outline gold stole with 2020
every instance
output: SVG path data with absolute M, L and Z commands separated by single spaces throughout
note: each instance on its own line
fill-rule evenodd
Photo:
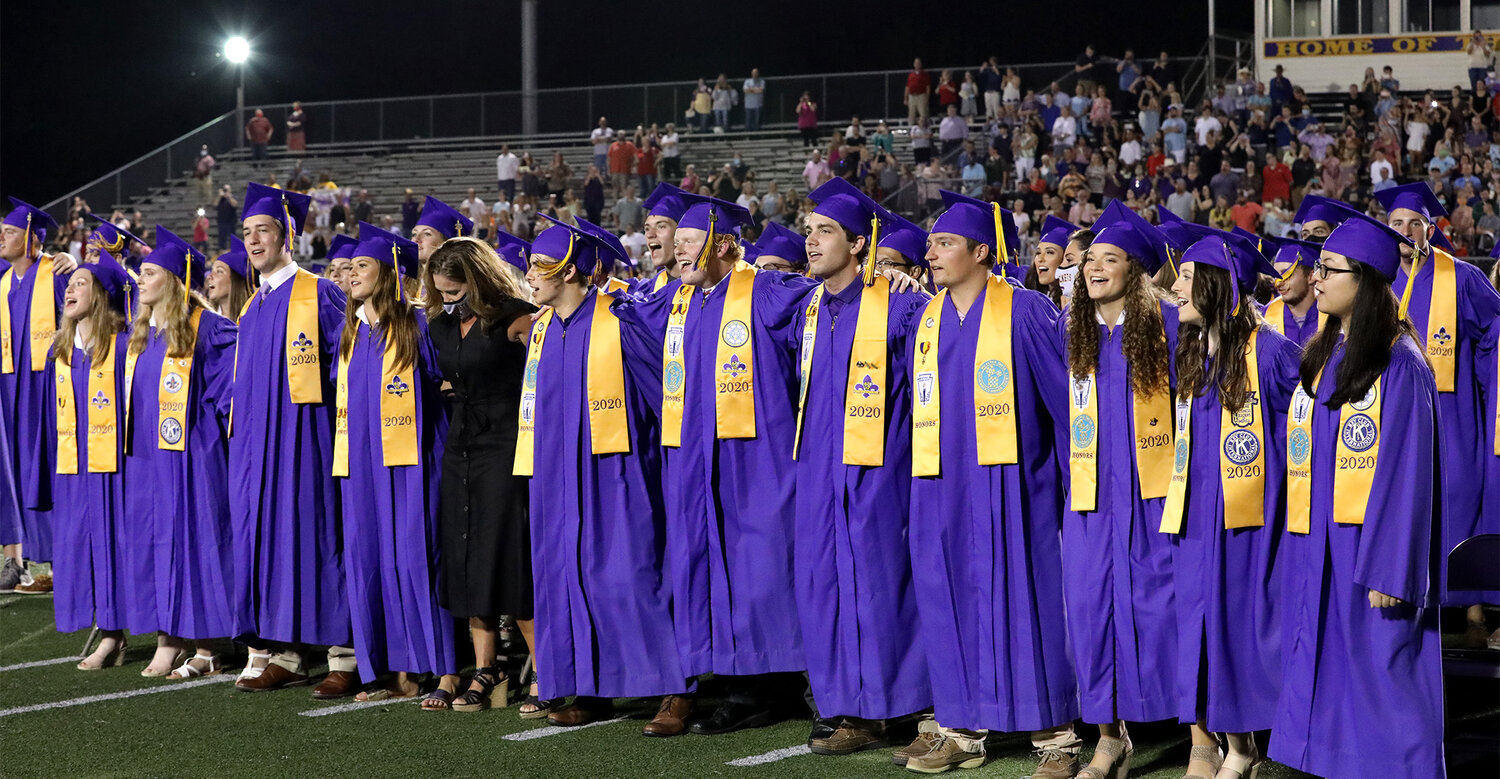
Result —
M 118 467 L 118 432 L 116 408 L 115 361 L 115 336 L 109 336 L 111 346 L 102 362 L 89 367 L 88 374 L 86 421 L 87 469 L 88 473 L 114 473 Z M 71 366 L 56 360 L 54 367 L 57 385 L 56 392 L 57 474 L 78 475 L 79 455 L 77 437 L 77 416 Z M 75 353 L 72 357 L 76 360 L 80 356 Z
M 728 284 L 719 330 L 715 366 L 716 437 L 721 439 L 756 438 L 752 312 L 753 285 L 757 270 L 741 260 L 720 284 Z M 686 367 L 684 335 L 693 287 L 682 285 L 674 293 L 664 345 L 662 417 L 662 445 L 670 447 L 680 447 L 686 388 Z
M 404 379 L 396 365 L 396 345 L 387 337 L 382 357 L 381 390 L 379 403 L 382 462 L 385 467 L 418 465 L 420 461 L 416 417 L 416 365 L 408 367 Z M 349 364 L 354 346 L 349 354 L 341 357 L 338 364 L 336 391 L 336 422 L 332 476 L 346 478 L 349 474 Z
M 1378 457 L 1382 401 L 1380 389 L 1382 380 L 1378 377 L 1362 399 L 1342 405 L 1335 456 L 1333 519 L 1338 524 L 1363 525 L 1373 485 Z M 1299 384 L 1293 394 L 1288 423 L 1288 531 L 1305 535 L 1310 532 L 1312 488 L 1312 419 L 1315 400 Z M 1321 382 L 1321 372 L 1313 384 L 1315 394 Z
M 1454 258 L 1445 251 L 1432 247 L 1429 261 L 1433 264 L 1433 275 L 1428 297 L 1428 314 L 1424 345 L 1429 361 L 1432 365 L 1438 392 L 1455 392 L 1457 337 L 1457 276 Z M 1399 313 L 1405 320 L 1421 266 L 1414 265 L 1401 295 Z
M 158 385 L 158 449 L 169 451 L 185 451 L 188 428 L 187 404 L 194 353 L 190 352 L 181 358 L 164 354 L 161 363 L 160 381 Z M 125 370 L 126 416 L 128 430 L 129 412 L 132 403 L 134 374 L 140 353 L 131 351 L 126 358 Z M 192 312 L 190 319 L 190 327 L 193 333 L 198 333 L 203 311 L 200 307 Z M 126 445 L 128 450 L 130 440 L 127 436 Z
M 53 264 L 51 256 L 43 254 L 32 269 L 35 279 L 29 304 L 29 319 L 30 371 L 43 371 L 57 324 Z M 0 279 L 0 372 L 10 374 L 15 372 L 13 334 L 9 297 L 15 278 L 15 269 L 7 269 Z
M 877 276 L 871 285 L 862 288 L 854 338 L 848 365 L 844 406 L 843 464 L 878 467 L 883 464 L 885 430 L 886 366 L 888 354 L 889 279 Z M 800 441 L 809 385 L 824 286 L 818 285 L 806 310 L 803 333 L 797 424 L 793 455 L 795 461 L 800 453 Z

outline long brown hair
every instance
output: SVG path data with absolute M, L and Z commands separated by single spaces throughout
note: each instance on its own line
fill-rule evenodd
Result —
M 182 281 L 169 272 L 160 271 L 169 278 L 168 289 L 164 291 L 162 300 L 153 306 L 142 304 L 134 319 L 128 345 L 128 353 L 139 354 L 145 350 L 151 328 L 151 319 L 156 318 L 158 328 L 165 333 L 168 356 L 179 358 L 191 355 L 195 350 L 197 333 L 192 324 L 191 316 L 194 310 L 208 308 L 207 301 L 195 292 L 185 302 Z
M 1186 396 L 1204 396 L 1211 385 L 1217 387 L 1221 406 L 1231 410 L 1239 410 L 1248 399 L 1251 381 L 1245 354 L 1250 337 L 1261 324 L 1261 318 L 1248 296 L 1241 296 L 1237 313 L 1230 315 L 1233 304 L 1230 273 L 1222 268 L 1198 263 L 1193 270 L 1191 301 L 1202 317 L 1201 323 L 1180 323 L 1176 355 L 1179 394 Z M 1215 333 L 1219 342 L 1217 356 L 1209 370 L 1209 333 Z
M 500 307 L 508 300 L 526 300 L 519 284 L 494 249 L 482 241 L 469 237 L 455 237 L 443 243 L 430 257 L 426 265 L 424 286 L 429 292 L 424 305 L 430 321 L 443 313 L 443 297 L 437 293 L 433 279 L 435 275 L 442 275 L 456 282 L 467 285 L 466 302 L 485 328 L 492 326 L 498 318 Z
M 417 304 L 408 296 L 403 303 L 397 286 L 400 275 L 394 266 L 376 262 L 378 273 L 373 292 L 363 303 L 369 319 L 376 323 L 371 325 L 371 331 L 383 349 L 394 342 L 395 350 L 394 370 L 405 370 L 415 365 L 418 353 L 419 328 L 416 319 Z M 360 306 L 351 299 L 346 307 L 346 316 L 340 342 L 340 356 L 347 359 L 351 353 L 361 324 L 357 314 Z
M 92 303 L 82 318 L 89 321 L 93 343 L 90 353 L 91 364 L 100 365 L 109 355 L 114 346 L 115 336 L 125 328 L 126 322 L 124 313 L 111 306 L 107 295 L 97 276 L 90 271 L 89 275 L 92 293 Z M 76 334 L 77 320 L 62 316 L 54 338 L 53 349 L 54 359 L 64 365 L 70 365 Z
M 223 264 L 228 271 L 229 283 L 229 294 L 220 313 L 224 316 L 237 323 L 246 304 L 254 292 L 250 280 L 238 274 L 224 262 L 215 259 L 210 265 L 210 272 L 217 264 Z
M 1393 345 L 1401 336 L 1419 337 L 1410 320 L 1400 316 L 1399 304 L 1389 284 L 1373 267 L 1349 257 L 1349 266 L 1359 277 L 1344 355 L 1336 373 L 1337 389 L 1325 397 L 1324 406 L 1336 410 L 1351 401 L 1362 399 L 1389 364 Z M 1340 317 L 1330 315 L 1313 340 L 1306 345 L 1300 367 L 1301 384 L 1309 396 L 1318 397 L 1315 391 L 1318 377 L 1339 345 L 1343 325 Z
M 1122 349 L 1129 370 L 1131 387 L 1139 397 L 1170 391 L 1170 359 L 1164 334 L 1164 322 L 1159 303 L 1163 294 L 1154 286 L 1137 258 L 1130 256 L 1125 293 L 1125 321 L 1123 326 Z M 1069 339 L 1068 358 L 1070 373 L 1076 378 L 1082 378 L 1096 372 L 1099 361 L 1099 335 L 1095 303 L 1087 291 L 1087 273 L 1080 271 L 1077 275 L 1069 314 L 1068 331 Z

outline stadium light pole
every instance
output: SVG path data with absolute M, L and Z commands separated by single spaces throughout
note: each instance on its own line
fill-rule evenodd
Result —
M 244 143 L 243 129 L 245 121 L 243 117 L 245 105 L 244 94 L 244 80 L 245 66 L 250 54 L 250 46 L 248 40 L 242 36 L 237 35 L 230 38 L 226 41 L 223 52 L 226 59 L 238 68 L 238 84 L 236 94 L 236 136 L 240 139 L 235 145 L 236 149 Z

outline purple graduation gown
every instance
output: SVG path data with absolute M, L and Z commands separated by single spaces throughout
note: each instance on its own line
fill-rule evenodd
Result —
M 1304 347 L 1316 335 L 1319 324 L 1319 311 L 1315 300 L 1311 305 L 1301 325 L 1297 323 L 1290 306 L 1283 306 L 1282 311 L 1282 320 L 1280 324 L 1285 337 L 1291 340 L 1299 347 Z M 1267 307 L 1260 307 L 1261 313 L 1265 313 Z M 1309 290 L 1307 294 L 1311 297 L 1313 293 Z
M 945 302 L 938 342 L 942 464 L 940 476 L 912 478 L 910 552 L 920 605 L 920 618 L 931 676 L 936 718 L 945 727 L 1015 731 L 1050 729 L 1079 717 L 1077 686 L 1066 637 L 1060 521 L 1064 489 L 1053 420 L 1060 414 L 1066 427 L 1066 370 L 1054 333 L 1056 308 L 1038 292 L 1015 290 L 1010 324 L 1019 460 L 1018 464 L 979 466 L 974 421 L 974 365 L 984 293 L 973 303 L 962 323 L 950 296 Z
M 802 298 L 816 282 L 803 276 L 758 270 L 752 291 L 753 366 L 757 437 L 752 439 L 717 439 L 715 416 L 715 365 L 727 283 L 717 284 L 706 300 L 700 290 L 691 295 L 683 340 L 687 375 L 680 447 L 664 447 L 664 497 L 667 513 L 666 568 L 672 581 L 674 622 L 684 674 L 750 675 L 804 670 L 805 663 L 794 595 L 793 553 L 795 473 L 790 455 L 793 444 L 798 380 L 795 347 L 801 337 L 793 322 Z M 659 291 L 616 307 L 622 322 L 642 326 L 653 344 L 664 341 L 673 296 L 682 282 L 676 279 Z
M 1069 501 L 1063 515 L 1063 566 L 1068 628 L 1077 671 L 1083 721 L 1090 723 L 1109 723 L 1119 720 L 1142 722 L 1176 718 L 1177 621 L 1170 539 L 1159 531 L 1164 498 L 1141 499 L 1137 471 L 1133 409 L 1134 393 L 1129 384 L 1129 368 L 1122 351 L 1123 324 L 1110 328 L 1098 323 L 1100 345 L 1096 381 L 1098 419 L 1097 511 L 1083 513 L 1073 512 Z M 1169 355 L 1175 355 L 1178 326 L 1177 306 L 1161 302 Z M 1160 432 L 1172 435 L 1171 416 L 1160 420 Z M 1068 315 L 1057 322 L 1066 347 Z M 1175 386 L 1175 367 L 1170 378 Z
M 1456 351 L 1454 391 L 1438 393 L 1438 415 L 1442 436 L 1444 470 L 1457 474 L 1482 472 L 1486 455 L 1493 456 L 1493 440 L 1483 440 L 1486 411 L 1482 397 L 1496 391 L 1494 373 L 1479 370 L 1476 355 L 1494 334 L 1493 326 L 1500 315 L 1500 296 L 1480 269 L 1460 259 L 1454 259 L 1457 294 L 1457 331 L 1453 341 Z M 1453 482 L 1447 495 L 1441 532 L 1440 563 L 1443 605 L 1463 606 L 1480 601 L 1478 594 L 1449 593 L 1446 584 L 1446 555 L 1461 541 L 1482 532 L 1500 532 L 1500 516 L 1482 517 L 1482 492 L 1500 489 L 1492 486 L 1482 490 L 1469 482 Z M 1433 262 L 1427 260 L 1418 271 L 1407 314 L 1417 330 L 1419 343 L 1426 337 L 1434 276 Z M 1392 289 L 1399 300 L 1408 280 L 1405 269 L 1400 270 Z
M 911 398 L 909 364 L 911 323 L 927 304 L 926 296 L 910 292 L 890 294 L 885 361 L 884 463 L 876 468 L 843 464 L 845 404 L 851 354 L 862 301 L 863 284 L 857 280 L 837 294 L 823 294 L 809 377 L 800 451 L 796 467 L 794 563 L 797 602 L 811 687 L 820 716 L 887 719 L 906 715 L 932 706 L 932 695 L 917 621 L 918 609 L 907 548 L 911 477 Z M 793 330 L 803 332 L 809 293 L 799 305 Z
M 1178 720 L 1187 723 L 1206 721 L 1209 731 L 1238 733 L 1269 729 L 1274 719 L 1281 664 L 1279 551 L 1285 518 L 1287 409 L 1298 378 L 1301 350 L 1296 343 L 1267 328 L 1261 328 L 1257 346 L 1261 421 L 1267 436 L 1261 441 L 1265 478 L 1263 527 L 1224 529 L 1225 505 L 1221 474 L 1221 405 L 1216 385 L 1193 401 L 1189 479 L 1181 533 L 1170 535 L 1178 625 L 1176 683 Z
M 33 561 L 51 561 L 53 557 L 53 521 L 49 513 L 54 503 L 52 476 L 55 472 L 55 431 L 45 423 L 50 386 L 44 371 L 31 371 L 30 308 L 38 267 L 35 263 L 23 278 L 13 281 L 8 300 L 2 302 L 10 308 L 15 373 L 0 375 L 0 405 L 6 418 L 0 425 L 0 443 L 4 448 L 6 474 L 0 480 L 0 515 L 0 544 L 22 542 L 24 556 Z M 67 276 L 54 278 L 55 308 L 60 311 L 67 282 Z
M 285 366 L 286 319 L 293 283 L 290 279 L 268 295 L 259 290 L 240 320 L 230 455 L 230 505 L 235 559 L 237 632 L 254 646 L 268 641 L 347 646 L 350 640 L 348 601 L 341 562 L 342 547 L 337 487 L 332 471 L 337 351 L 344 315 L 344 293 L 329 280 L 317 280 L 317 299 L 323 383 L 321 404 L 292 404 Z
M 124 630 L 127 626 L 127 594 L 133 585 L 126 568 L 122 540 L 137 531 L 125 510 L 123 440 L 124 358 L 128 336 L 128 330 L 115 336 L 115 412 L 117 431 L 117 470 L 112 473 L 89 473 L 86 434 L 88 427 L 90 352 L 74 347 L 69 367 L 49 359 L 46 371 L 36 374 L 46 380 L 41 422 L 47 433 L 48 463 L 56 464 L 57 370 L 70 369 L 73 386 L 72 412 L 76 414 L 79 456 L 77 474 L 56 474 L 54 465 L 49 466 L 49 493 L 55 501 L 50 517 L 54 524 L 55 556 L 53 563 L 55 624 L 59 632 L 74 632 L 96 625 L 102 630 Z
M 1340 525 L 1333 521 L 1335 460 L 1341 412 L 1314 401 L 1312 416 L 1312 498 L 1309 534 L 1286 533 L 1283 539 L 1284 602 L 1282 686 L 1269 753 L 1272 759 L 1305 772 L 1328 777 L 1444 777 L 1442 674 L 1433 540 L 1444 508 L 1439 485 L 1448 469 L 1442 463 L 1435 382 L 1416 341 L 1403 337 L 1396 345 L 1381 381 L 1382 409 L 1378 459 L 1364 525 Z M 1406 603 L 1386 610 L 1369 607 L 1368 589 L 1401 598 Z M 1338 350 L 1322 372 L 1325 391 L 1331 394 L 1343 352 Z
M 228 440 L 226 435 L 237 328 L 229 319 L 207 311 L 201 315 L 187 394 L 187 434 L 184 452 L 158 448 L 160 367 L 167 351 L 167 339 L 154 329 L 136 363 L 131 400 L 125 503 L 132 529 L 122 539 L 130 586 L 126 592 L 128 625 L 133 634 L 158 630 L 190 640 L 228 637 L 235 633 L 231 595 L 235 580 L 230 530 L 227 474 Z
M 442 451 L 448 425 L 439 390 L 443 378 L 436 368 L 436 355 L 427 336 L 427 318 L 418 313 L 418 366 L 395 377 L 407 386 L 389 387 L 383 379 L 384 347 L 378 333 L 372 336 L 371 327 L 361 321 L 348 365 L 348 477 L 341 480 L 343 547 L 343 566 L 355 652 L 362 681 L 371 682 L 383 671 L 446 674 L 457 673 L 453 618 L 438 602 L 440 550 L 437 534 Z M 415 393 L 419 465 L 387 467 L 383 458 L 380 399 L 385 392 Z
M 597 294 L 594 290 L 568 319 L 554 315 L 549 324 L 537 372 L 537 436 L 529 494 L 536 609 L 536 644 L 539 691 L 544 699 L 573 695 L 608 697 L 643 697 L 685 692 L 689 685 L 675 648 L 670 585 L 662 569 L 665 516 L 660 477 L 661 461 L 656 411 L 661 391 L 661 345 L 634 328 L 620 328 L 630 452 L 593 455 L 587 386 L 589 346 Z

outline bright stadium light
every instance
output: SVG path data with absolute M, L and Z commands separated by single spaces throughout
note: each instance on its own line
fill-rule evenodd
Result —
M 250 45 L 247 39 L 241 36 L 234 36 L 227 40 L 224 49 L 224 55 L 227 60 L 234 64 L 242 64 L 247 61 L 250 53 Z

